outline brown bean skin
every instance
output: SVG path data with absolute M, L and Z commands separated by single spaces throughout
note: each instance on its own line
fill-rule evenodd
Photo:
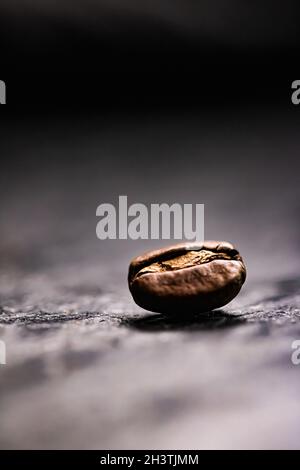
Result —
M 206 312 L 224 306 L 238 294 L 246 277 L 246 269 L 243 261 L 237 250 L 229 242 L 207 241 L 202 244 L 196 243 L 182 243 L 146 253 L 133 259 L 130 264 L 128 278 L 129 288 L 136 303 L 143 308 L 155 312 L 172 314 Z

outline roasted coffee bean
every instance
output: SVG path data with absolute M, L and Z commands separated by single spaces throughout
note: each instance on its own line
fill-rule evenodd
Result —
M 246 277 L 246 269 L 243 261 L 238 251 L 230 243 L 222 241 L 206 241 L 202 243 L 182 243 L 146 253 L 133 259 L 130 264 L 128 278 L 129 288 L 136 303 L 143 308 L 157 313 L 189 313 L 206 312 L 223 306 L 229 302 L 238 294 Z

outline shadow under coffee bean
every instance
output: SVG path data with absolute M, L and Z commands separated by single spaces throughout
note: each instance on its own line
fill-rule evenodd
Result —
M 208 312 L 216 308 L 220 308 L 230 302 L 238 293 L 246 278 L 246 269 L 242 258 L 233 245 L 227 242 L 211 241 L 200 243 L 182 243 L 146 253 L 133 259 L 129 267 L 128 281 L 130 291 L 136 303 L 144 309 L 159 313 L 176 314 L 199 313 Z
M 247 320 L 242 316 L 229 314 L 222 310 L 216 310 L 204 313 L 200 315 L 194 313 L 184 312 L 184 315 L 175 313 L 171 315 L 167 314 L 151 314 L 139 317 L 131 318 L 127 318 L 121 323 L 125 326 L 138 330 L 150 332 L 165 331 L 189 331 L 193 332 L 197 331 L 222 329 L 235 327 L 245 322 Z

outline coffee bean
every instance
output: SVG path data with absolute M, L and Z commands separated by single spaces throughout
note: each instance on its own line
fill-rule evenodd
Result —
M 129 288 L 136 303 L 142 308 L 159 313 L 189 313 L 206 312 L 223 306 L 229 302 L 238 294 L 246 277 L 246 269 L 243 261 L 238 251 L 229 242 L 209 241 L 202 243 L 182 243 L 146 253 L 133 259 L 130 264 L 128 278 Z

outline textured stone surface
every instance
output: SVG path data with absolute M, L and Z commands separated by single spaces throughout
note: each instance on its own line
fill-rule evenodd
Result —
M 147 313 L 133 304 L 127 291 L 115 285 L 113 290 L 103 283 L 100 291 L 90 283 L 71 289 L 55 274 L 30 279 L 34 286 L 39 285 L 38 293 L 30 294 L 25 280 L 2 279 L 2 304 L 0 318 L 0 336 L 7 344 L 7 366 L 1 366 L 1 405 L 0 439 L 2 448 L 162 448 L 299 447 L 300 413 L 298 394 L 300 383 L 300 368 L 291 364 L 291 342 L 300 337 L 299 284 L 295 279 L 261 285 L 246 285 L 237 299 L 224 309 L 185 320 L 184 316 L 170 320 L 167 316 Z

